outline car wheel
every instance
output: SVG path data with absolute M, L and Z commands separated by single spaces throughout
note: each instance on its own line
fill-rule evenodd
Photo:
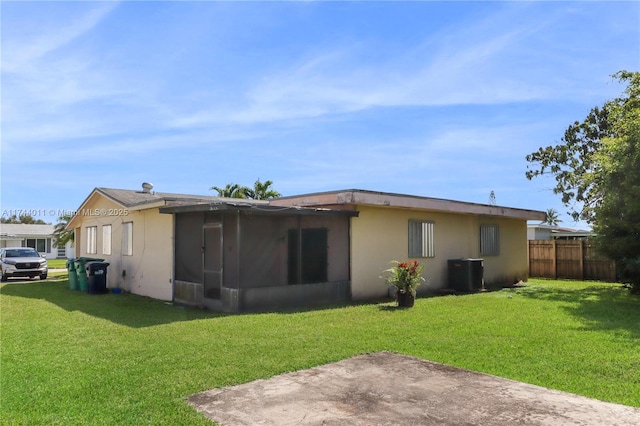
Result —
M 41 274 L 40 277 L 41 280 L 43 280 L 47 279 L 47 274 Z
M 3 271 L 0 279 L 2 282 L 6 282 L 8 279 L 8 277 Z

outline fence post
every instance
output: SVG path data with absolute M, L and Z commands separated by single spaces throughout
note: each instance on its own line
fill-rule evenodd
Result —
M 556 239 L 553 239 L 552 248 L 552 253 L 553 275 L 552 279 L 557 279 L 557 248 Z
M 584 270 L 585 260 L 584 258 L 585 252 L 584 248 L 585 242 L 584 240 L 578 240 L 580 241 L 579 258 L 579 278 L 580 280 L 584 280 Z

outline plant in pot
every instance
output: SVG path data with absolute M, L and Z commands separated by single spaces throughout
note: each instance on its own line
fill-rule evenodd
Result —
M 396 293 L 397 301 L 399 307 L 413 307 L 417 289 L 425 279 L 421 276 L 425 265 L 420 265 L 416 260 L 404 262 L 393 261 L 394 266 L 384 271 L 386 275 L 386 282 L 398 288 Z

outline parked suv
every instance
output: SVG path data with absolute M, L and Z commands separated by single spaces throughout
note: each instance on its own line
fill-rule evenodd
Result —
M 28 277 L 32 278 L 38 276 L 43 280 L 47 278 L 48 270 L 47 260 L 40 255 L 35 249 L 27 247 L 9 247 L 0 249 L 1 279 L 4 283 L 10 277 Z

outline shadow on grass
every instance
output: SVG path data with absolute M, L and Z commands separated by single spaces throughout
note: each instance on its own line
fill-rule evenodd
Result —
M 123 325 L 136 328 L 166 324 L 175 322 L 243 315 L 254 315 L 269 314 L 288 315 L 321 310 L 341 309 L 354 304 L 315 304 L 305 307 L 283 307 L 279 309 L 270 309 L 233 313 L 224 313 L 184 306 L 123 292 L 119 294 L 89 294 L 68 289 L 68 280 L 55 277 L 46 281 L 26 281 L 5 284 L 0 291 L 2 295 L 44 300 L 54 304 L 68 311 L 79 311 L 92 316 L 102 318 Z
M 68 289 L 68 281 L 54 281 L 39 281 L 4 284 L 0 291 L 3 296 L 10 296 L 41 300 L 54 304 L 67 311 L 72 312 L 77 311 L 91 316 L 101 318 L 122 325 L 134 328 L 149 327 L 177 322 L 220 317 L 228 315 L 184 307 L 178 305 L 149 298 L 126 293 L 116 294 L 104 294 L 94 295 Z
M 569 288 L 538 286 L 534 286 L 516 290 L 519 295 L 528 298 L 563 303 L 562 309 L 581 320 L 585 329 L 615 332 L 620 331 L 631 333 L 632 337 L 640 338 L 640 300 L 638 296 L 630 295 L 627 289 L 618 284 L 602 284 L 581 288 Z
M 405 311 L 411 309 L 410 307 L 401 306 L 393 305 L 382 305 L 377 308 L 381 311 L 388 311 L 392 312 L 399 311 Z

